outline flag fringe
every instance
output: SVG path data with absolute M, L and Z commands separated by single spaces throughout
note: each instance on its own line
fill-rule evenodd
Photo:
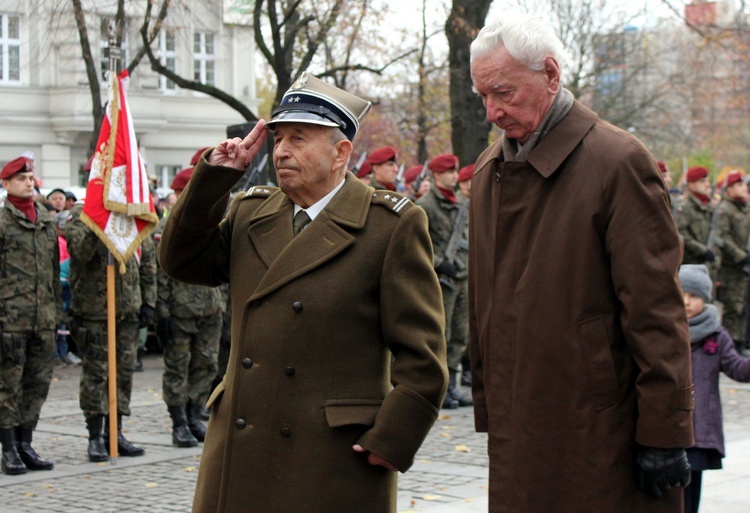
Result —
M 102 241 L 113 256 L 119 263 L 119 272 L 121 275 L 126 273 L 126 263 L 134 254 L 137 249 L 147 237 L 149 237 L 156 227 L 150 224 L 143 227 L 138 233 L 134 239 L 129 245 L 124 254 L 120 252 L 112 241 L 95 221 L 84 212 L 82 212 L 80 218 L 97 236 Z

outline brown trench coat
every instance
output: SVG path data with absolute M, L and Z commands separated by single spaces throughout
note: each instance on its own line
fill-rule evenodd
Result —
M 687 322 L 677 274 L 683 251 L 668 205 L 668 197 L 653 158 L 634 137 L 598 119 L 595 114 L 576 102 L 567 116 L 544 137 L 525 162 L 503 163 L 500 140 L 478 158 L 471 188 L 470 319 L 476 430 L 487 431 L 490 460 L 490 511 L 508 513 L 589 512 L 594 513 L 681 512 L 682 488 L 674 489 L 662 500 L 652 500 L 637 490 L 633 476 L 636 443 L 661 448 L 686 447 L 692 445 L 690 361 Z
M 231 512 L 395 512 L 396 474 L 368 464 L 365 456 L 351 450 L 355 442 L 385 458 L 402 472 L 410 468 L 415 454 L 437 417 L 447 384 L 443 315 L 439 284 L 432 265 L 432 250 L 424 211 L 384 190 L 376 192 L 349 173 L 345 184 L 320 214 L 299 236 L 292 238 L 293 203 L 277 188 L 257 187 L 233 200 L 227 219 L 220 224 L 230 189 L 243 174 L 230 168 L 212 167 L 203 158 L 168 219 L 160 245 L 160 264 L 175 279 L 208 285 L 230 283 L 232 310 L 232 342 L 227 374 L 209 401 L 213 407 L 199 472 L 193 511 L 204 513 Z

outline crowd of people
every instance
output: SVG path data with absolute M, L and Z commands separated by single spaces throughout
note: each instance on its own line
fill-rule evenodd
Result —
M 2 232 L 3 297 L 12 298 L 2 304 L 2 386 L 0 390 L 0 428 L 3 450 L 2 471 L 10 475 L 54 468 L 54 463 L 39 456 L 31 447 L 31 437 L 48 391 L 54 365 L 81 365 L 80 404 L 89 434 L 88 459 L 93 462 L 109 460 L 107 301 L 106 269 L 109 249 L 81 218 L 83 204 L 73 192 L 57 188 L 44 195 L 40 194 L 32 155 L 24 155 L 7 163 L 0 174 L 6 194 Z M 220 346 L 228 351 L 227 332 L 221 328 L 229 323 L 225 314 L 226 294 L 215 288 L 182 286 L 165 277 L 156 264 L 156 249 L 162 224 L 127 263 L 125 273 L 115 273 L 117 372 L 117 439 L 118 454 L 125 457 L 140 456 L 146 452 L 122 435 L 122 418 L 131 414 L 129 405 L 134 372 L 142 369 L 141 359 L 149 332 L 155 332 L 165 360 L 164 399 L 173 421 L 173 442 L 178 447 L 194 446 L 206 436 L 203 422 L 209 418 L 204 406 L 212 389 L 222 378 L 217 361 L 226 361 L 226 354 L 219 356 Z M 191 173 L 191 166 L 176 175 L 171 188 L 177 196 L 184 188 Z M 165 220 L 173 200 L 168 197 L 156 204 L 160 216 Z M 89 172 L 91 159 L 83 169 Z M 210 323 L 201 317 L 210 314 Z M 200 158 L 200 149 L 192 159 Z
M 164 349 L 163 397 L 173 424 L 172 441 L 179 448 L 205 442 L 193 508 L 194 512 L 240 512 L 253 503 L 258 511 L 395 511 L 396 471 L 406 472 L 440 410 L 473 406 L 476 430 L 488 433 L 490 512 L 697 512 L 702 471 L 719 468 L 724 454 L 718 374 L 750 382 L 750 359 L 736 352 L 747 344 L 748 240 L 747 186 L 741 172 L 730 172 L 718 187 L 719 201 L 714 206 L 706 167 L 688 169 L 684 195 L 669 198 L 667 171 L 634 136 L 601 120 L 560 84 L 565 49 L 548 23 L 516 13 L 486 24 L 471 45 L 471 76 L 491 122 L 504 132 L 473 164 L 443 153 L 405 170 L 394 147 L 375 148 L 351 169 L 352 144 L 371 103 L 303 72 L 266 122 L 261 119 L 244 139 L 232 138 L 198 151 L 171 184 L 177 200 L 117 279 L 117 419 L 109 419 L 106 394 L 107 370 L 105 271 L 108 250 L 81 218 L 82 205 L 73 201 L 62 225 L 33 200 L 33 164 L 22 158 L 8 163 L 0 173 L 8 198 L 2 213 L 2 255 L 5 282 L 0 413 L 3 473 L 14 474 L 54 467 L 31 448 L 32 433 L 49 386 L 54 358 L 70 355 L 54 344 L 68 329 L 82 359 L 80 403 L 89 433 L 88 459 L 101 462 L 108 457 L 109 423 L 117 422 L 119 454 L 138 457 L 146 452 L 121 434 L 145 328 L 153 326 Z M 270 135 L 278 186 L 258 185 L 231 195 Z M 65 209 L 66 191 L 54 190 L 47 199 L 53 209 Z M 472 386 L 471 398 L 460 392 L 460 384 Z M 211 410 L 208 432 L 202 423 Z

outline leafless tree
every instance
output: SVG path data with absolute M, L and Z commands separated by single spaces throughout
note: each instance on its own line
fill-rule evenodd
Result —
M 457 155 L 462 163 L 474 162 L 479 155 L 486 147 L 491 126 L 487 121 L 485 111 L 480 97 L 473 92 L 470 71 L 469 45 L 485 22 L 492 0 L 453 0 L 451 11 L 445 26 L 449 47 L 451 123 L 453 152 Z

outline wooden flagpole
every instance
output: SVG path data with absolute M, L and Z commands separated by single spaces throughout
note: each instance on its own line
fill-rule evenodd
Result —
M 118 418 L 117 397 L 116 320 L 115 285 L 115 264 L 113 255 L 110 250 L 108 254 L 107 271 L 107 323 L 108 345 L 108 392 L 110 464 L 116 465 L 118 456 Z M 117 44 L 115 27 L 114 23 L 110 23 L 110 30 L 108 47 L 109 57 L 109 72 L 115 77 L 119 74 L 121 50 Z M 117 125 L 111 128 L 117 130 Z

